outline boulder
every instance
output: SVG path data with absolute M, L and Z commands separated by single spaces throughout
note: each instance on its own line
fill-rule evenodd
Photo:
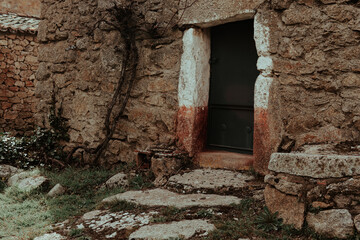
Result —
M 329 210 L 322 211 L 316 214 L 310 213 L 307 215 L 306 220 L 309 227 L 315 230 L 315 232 L 330 238 L 334 238 L 345 239 L 349 237 L 354 235 L 354 224 L 351 215 L 348 210 L 344 209 L 333 209 Z
M 283 193 L 274 188 L 267 185 L 264 192 L 265 200 L 266 205 L 272 213 L 279 212 L 279 217 L 282 218 L 285 224 L 292 224 L 297 229 L 301 229 L 304 221 L 305 204 L 302 202 L 300 202 L 298 198 L 294 196 L 290 196 Z

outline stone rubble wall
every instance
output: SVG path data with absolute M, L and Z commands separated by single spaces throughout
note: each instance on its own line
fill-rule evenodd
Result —
M 283 218 L 285 224 L 293 224 L 297 229 L 301 229 L 306 221 L 308 227 L 321 234 L 330 238 L 337 238 L 344 239 L 354 235 L 355 230 L 360 233 L 360 197 L 359 199 L 360 180 L 359 176 L 339 178 L 332 178 L 318 179 L 273 172 L 265 177 L 267 185 L 265 192 L 265 198 L 266 204 L 272 212 L 279 212 L 279 217 Z
M 283 218 L 285 224 L 293 224 L 297 229 L 301 229 L 305 224 L 319 233 L 330 238 L 336 238 L 345 239 L 354 235 L 356 229 L 360 233 L 360 187 L 359 164 L 359 155 L 312 154 L 296 153 L 273 153 L 269 165 L 270 173 L 265 176 L 264 180 L 267 185 L 264 194 L 266 204 L 272 212 L 279 212 L 279 217 Z
M 34 127 L 34 120 L 33 116 L 36 110 L 35 86 L 34 88 L 35 75 L 38 65 L 37 57 L 38 51 L 38 44 L 36 36 L 28 34 L 16 34 L 5 32 L 0 34 L 0 132 L 12 132 L 22 134 L 32 131 Z
M 105 23 L 97 24 L 101 18 L 101 13 L 112 7 L 112 1 L 95 1 L 91 0 L 79 1 L 57 1 L 43 0 L 42 15 L 43 20 L 40 24 L 38 37 L 40 42 L 39 57 L 40 65 L 36 76 L 39 83 L 36 87 L 36 95 L 40 99 L 37 117 L 39 123 L 46 119 L 49 109 L 49 101 L 51 97 L 51 91 L 55 91 L 58 107 L 63 107 L 63 117 L 68 120 L 70 139 L 69 148 L 80 145 L 84 145 L 90 148 L 95 148 L 104 137 L 104 123 L 108 105 L 112 97 L 121 73 L 124 50 L 122 38 L 118 31 L 114 30 Z M 149 147 L 159 145 L 166 147 L 175 145 L 175 129 L 177 106 L 177 85 L 182 46 L 181 40 L 182 32 L 176 29 L 168 28 L 168 32 L 162 36 L 156 37 L 151 36 L 155 25 L 163 29 L 174 14 L 170 10 L 172 6 L 168 1 L 149 1 L 141 1 L 135 11 L 141 30 L 136 32 L 137 44 L 140 56 L 135 85 L 123 117 L 119 121 L 117 130 L 104 157 L 104 162 L 111 164 L 121 161 L 129 161 L 134 160 L 136 150 L 143 150 Z M 89 157 L 84 154 L 84 160 L 87 161 Z
M 296 149 L 304 144 L 349 141 L 357 141 L 360 136 L 360 109 L 358 104 L 360 87 L 360 4 L 356 1 L 343 0 L 339 1 L 330 0 L 310 1 L 274 1 L 270 5 L 276 11 L 277 23 L 280 31 L 276 33 L 278 38 L 272 40 L 273 58 L 272 56 L 274 79 L 272 94 L 278 102 L 279 108 L 276 113 L 280 115 L 283 126 L 283 150 L 288 151 Z M 295 144 L 292 149 L 288 144 L 290 139 Z
M 265 174 L 271 153 L 278 151 L 293 151 L 305 144 L 330 142 L 355 141 L 360 137 L 360 111 L 358 107 L 360 65 L 359 28 L 359 2 L 347 0 L 300 0 L 243 2 L 228 0 L 219 5 L 219 10 L 214 14 L 209 7 L 201 8 L 201 14 L 197 14 L 195 9 L 201 1 L 194 4 L 191 9 L 184 13 L 180 23 L 182 30 L 192 27 L 209 27 L 234 20 L 255 17 L 258 29 L 262 31 L 263 42 L 267 49 L 257 49 L 261 57 L 258 62 L 258 68 L 262 73 L 264 101 L 267 107 L 255 109 L 254 147 L 255 169 Z M 68 0 L 60 1 L 43 0 L 42 17 L 38 36 L 41 43 L 39 54 L 40 65 L 37 76 L 39 83 L 36 88 L 36 95 L 40 100 L 37 117 L 39 123 L 46 119 L 52 89 L 56 94 L 57 100 L 70 127 L 70 147 L 82 144 L 94 149 L 104 136 L 104 120 L 107 106 L 111 98 L 120 73 L 123 53 L 122 40 L 120 35 L 105 24 L 94 27 L 101 18 L 101 12 L 112 7 L 111 1 L 101 0 L 72 1 Z M 167 34 L 159 37 L 154 29 L 173 25 L 168 23 L 177 7 L 176 1 L 154 0 L 135 1 L 137 18 L 143 30 L 137 32 L 137 44 L 140 55 L 136 84 L 124 116 L 119 123 L 116 135 L 106 155 L 107 162 L 112 163 L 134 159 L 134 149 L 142 150 L 155 145 L 171 146 L 176 145 L 177 112 L 179 111 L 178 94 L 179 71 L 182 51 L 182 41 L 183 32 L 178 28 L 169 28 Z M 236 11 L 228 6 L 244 7 L 244 11 Z
M 267 77 L 272 81 L 269 87 L 269 97 L 268 110 L 256 109 L 255 122 L 254 148 L 255 158 L 255 170 L 266 174 L 268 162 L 272 153 L 277 151 L 288 152 L 298 150 L 302 145 L 309 144 L 330 143 L 334 144 L 345 141 L 359 141 L 359 125 L 360 113 L 358 105 L 360 86 L 360 43 L 360 10 L 358 1 L 346 1 L 323 0 L 317 1 L 309 0 L 293 1 L 289 0 L 285 1 L 272 0 L 270 3 L 264 4 L 259 8 L 256 15 L 264 24 L 267 28 L 269 45 L 268 51 L 269 55 L 259 60 L 258 65 L 268 72 Z

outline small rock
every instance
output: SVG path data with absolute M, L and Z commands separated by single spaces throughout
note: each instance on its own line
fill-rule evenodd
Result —
M 260 201 L 264 200 L 264 189 L 259 189 L 261 190 L 257 190 L 253 191 L 253 197 L 255 200 L 259 200 Z
M 128 186 L 128 184 L 127 175 L 124 173 L 119 173 L 115 175 L 108 180 L 106 181 L 105 186 L 108 188 L 113 188 L 121 186 Z
M 66 189 L 60 184 L 56 184 L 49 192 L 48 195 L 49 197 L 53 197 L 61 195 L 65 193 Z
M 207 221 L 201 220 L 186 220 L 182 221 L 163 224 L 158 224 L 147 226 L 142 227 L 136 231 L 132 233 L 129 237 L 129 239 L 162 239 L 179 238 L 188 239 L 198 232 L 203 231 L 207 232 L 215 230 L 215 226 L 213 224 L 209 224 Z
M 344 208 L 351 204 L 351 200 L 352 201 L 350 197 L 348 196 L 340 195 L 336 195 L 334 198 L 334 202 L 335 202 L 337 207 L 340 208 Z
M 274 188 L 267 185 L 264 193 L 266 205 L 272 213 L 279 212 L 279 217 L 283 219 L 285 224 L 293 224 L 296 229 L 301 229 L 304 221 L 305 204 L 299 201 L 297 197 L 284 194 Z
M 182 161 L 181 159 L 173 158 L 165 158 L 167 157 L 161 158 L 157 158 L 153 157 L 151 160 L 151 169 L 155 176 L 158 177 L 165 177 L 170 176 L 178 172 L 178 171 L 182 166 Z
M 64 237 L 61 235 L 57 233 L 52 233 L 50 234 L 46 234 L 42 236 L 34 238 L 34 240 L 64 240 L 67 238 L 65 237 Z
M 9 178 L 15 174 L 20 172 L 21 170 L 12 166 L 8 165 L 0 165 L 0 180 L 3 179 L 7 180 Z
M 348 210 L 344 209 L 333 209 L 329 210 L 322 211 L 317 214 L 309 213 L 307 216 L 306 220 L 309 226 L 314 229 L 317 233 L 321 234 L 327 237 L 334 238 L 346 239 L 354 234 L 354 224 L 351 215 Z
M 273 186 L 278 190 L 284 193 L 292 195 L 297 195 L 301 194 L 303 188 L 303 184 L 293 183 L 280 178 L 277 178 L 273 175 L 266 175 L 264 179 L 265 182 Z
M 316 201 L 312 203 L 312 207 L 315 208 L 327 208 L 332 206 L 333 205 L 328 203 L 317 201 Z
M 326 189 L 328 190 L 328 194 L 332 195 L 340 193 L 347 194 L 360 194 L 360 179 L 356 179 L 352 178 L 344 182 L 336 183 L 328 185 Z
M 359 233 L 360 233 L 360 214 L 359 214 L 355 216 L 354 219 L 354 223 L 356 228 Z
M 112 238 L 116 237 L 117 233 L 118 232 L 113 232 L 115 233 L 104 236 L 107 238 Z

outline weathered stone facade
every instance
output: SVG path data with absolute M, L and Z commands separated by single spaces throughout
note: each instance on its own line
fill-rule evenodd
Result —
M 38 117 L 40 124 L 45 117 L 49 108 L 48 103 L 51 98 L 51 92 L 54 83 L 57 102 L 63 106 L 63 115 L 68 121 L 70 128 L 70 146 L 85 145 L 89 148 L 95 148 L 104 137 L 104 123 L 108 104 L 111 100 L 121 73 L 123 50 L 123 42 L 118 31 L 103 23 L 95 27 L 104 12 L 113 6 L 110 1 L 92 1 L 65 1 L 61 2 L 43 1 L 43 20 L 40 25 L 38 37 L 41 44 L 39 52 L 39 59 L 40 63 L 37 77 L 39 84 L 36 88 L 36 95 L 41 99 L 38 108 Z M 139 26 L 144 29 L 137 31 L 137 45 L 140 56 L 135 86 L 130 97 L 124 116 L 120 119 L 117 130 L 105 156 L 106 161 L 110 163 L 134 160 L 134 150 L 156 145 L 170 146 L 175 144 L 175 137 L 177 102 L 176 94 L 179 68 L 179 60 L 181 56 L 181 31 L 170 29 L 163 37 L 155 38 L 150 35 L 152 26 L 158 21 L 162 30 L 173 14 L 168 8 L 172 7 L 157 1 L 148 2 L 140 4 L 142 8 L 138 8 L 136 14 L 145 16 L 145 20 L 139 19 Z
M 352 1 L 304 1 L 235 1 L 231 0 L 214 2 L 207 0 L 199 0 L 187 5 L 184 1 L 180 1 L 180 14 L 172 18 L 178 7 L 175 1 L 149 1 L 135 1 L 135 10 L 140 29 L 135 34 L 140 55 L 136 83 L 125 113 L 118 125 L 118 129 L 106 155 L 108 162 L 131 160 L 135 149 L 143 149 L 155 145 L 171 146 L 176 145 L 194 155 L 203 149 L 206 132 L 208 85 L 208 54 L 200 53 L 194 46 L 198 46 L 206 52 L 209 39 L 208 28 L 221 24 L 254 18 L 254 37 L 259 58 L 257 66 L 260 74 L 255 84 L 254 168 L 258 171 L 265 174 L 271 154 L 278 151 L 293 151 L 307 143 L 337 143 L 343 141 L 355 141 L 359 138 L 357 102 L 359 89 L 359 26 L 359 3 Z M 103 23 L 97 25 L 104 11 L 113 7 L 112 1 L 44 1 L 39 36 L 41 43 L 39 54 L 40 65 L 37 77 L 39 81 L 35 92 L 40 99 L 37 116 L 40 123 L 47 117 L 51 95 L 50 89 L 54 91 L 70 127 L 70 146 L 83 145 L 94 149 L 104 136 L 104 119 L 107 106 L 112 97 L 121 69 L 123 52 L 119 33 Z M 180 66 L 186 61 L 185 54 L 190 54 L 194 68 L 188 71 Z
M 0 32 L 0 118 L 0 132 L 12 132 L 22 134 L 32 131 L 34 127 L 34 120 L 33 115 L 36 111 L 35 86 L 34 88 L 35 75 L 38 65 L 37 57 L 38 45 L 36 35 L 28 33 L 20 33 Z

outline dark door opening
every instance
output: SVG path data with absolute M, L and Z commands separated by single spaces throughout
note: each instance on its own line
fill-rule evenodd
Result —
M 246 20 L 227 24 L 215 27 L 211 29 L 211 77 L 210 82 L 209 113 L 207 139 L 207 147 L 210 149 L 215 149 L 247 153 L 252 153 L 253 147 L 254 102 L 254 89 L 255 81 L 259 73 L 257 69 L 256 64 L 258 58 L 255 45 L 253 24 L 253 20 Z

